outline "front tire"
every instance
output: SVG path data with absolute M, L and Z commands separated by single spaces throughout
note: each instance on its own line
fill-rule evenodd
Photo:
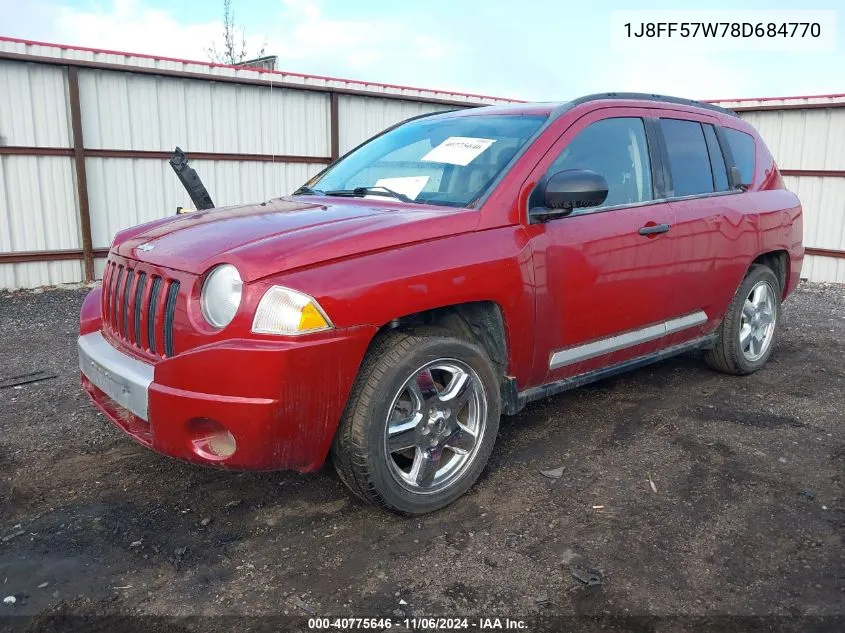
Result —
M 736 293 L 718 330 L 718 340 L 714 348 L 705 352 L 704 359 L 710 367 L 722 372 L 737 375 L 751 374 L 764 366 L 772 354 L 782 318 L 781 295 L 781 284 L 772 270 L 766 266 L 755 264 L 750 269 Z
M 474 483 L 486 464 L 497 436 L 500 413 L 498 382 L 491 361 L 479 346 L 453 336 L 451 332 L 437 328 L 421 328 L 413 331 L 392 331 L 380 337 L 366 356 L 353 388 L 332 447 L 333 462 L 341 479 L 359 498 L 404 514 L 422 514 L 442 508 L 464 494 Z

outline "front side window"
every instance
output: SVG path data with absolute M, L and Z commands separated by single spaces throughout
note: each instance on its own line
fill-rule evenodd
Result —
M 608 118 L 591 124 L 582 130 L 566 147 L 548 170 L 549 175 L 568 169 L 585 169 L 593 171 L 604 177 L 608 184 L 608 195 L 603 205 L 589 209 L 643 202 L 653 200 L 652 178 L 645 131 L 642 118 Z
M 714 183 L 709 154 L 702 126 L 699 122 L 673 119 L 661 119 L 660 123 L 667 149 L 669 166 L 672 178 L 673 196 L 680 197 L 714 192 Z
M 378 188 L 386 188 L 416 202 L 448 206 L 466 206 L 484 194 L 511 160 L 548 118 L 544 115 L 470 115 L 444 118 L 425 118 L 409 122 L 373 139 L 348 155 L 328 170 L 307 183 L 307 187 L 319 194 L 336 195 L 353 195 L 366 187 L 368 195 L 380 195 Z
M 754 178 L 755 156 L 755 142 L 753 137 L 743 132 L 728 128 L 723 128 L 724 133 L 730 147 L 735 164 L 739 169 L 741 174 L 742 184 L 749 185 L 753 183 Z

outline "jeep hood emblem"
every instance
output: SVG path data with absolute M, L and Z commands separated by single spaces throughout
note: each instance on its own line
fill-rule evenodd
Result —
M 136 248 L 137 251 L 146 252 L 152 251 L 155 247 L 154 243 L 148 242 L 143 244 L 142 244 L 137 247 Z

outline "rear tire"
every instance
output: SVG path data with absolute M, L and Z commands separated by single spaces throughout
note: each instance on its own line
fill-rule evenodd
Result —
M 333 462 L 342 481 L 361 499 L 403 514 L 422 514 L 442 508 L 464 494 L 474 483 L 486 465 L 497 435 L 500 413 L 498 381 L 490 360 L 480 346 L 455 337 L 450 331 L 438 328 L 420 328 L 412 331 L 393 331 L 380 336 L 366 356 L 352 390 L 332 447 Z
M 782 291 L 780 282 L 772 270 L 765 265 L 755 264 L 751 268 L 740 285 L 717 332 L 718 338 L 714 348 L 704 353 L 704 359 L 711 368 L 721 372 L 736 375 L 751 374 L 764 366 L 770 357 L 774 348 L 782 319 L 781 295 Z

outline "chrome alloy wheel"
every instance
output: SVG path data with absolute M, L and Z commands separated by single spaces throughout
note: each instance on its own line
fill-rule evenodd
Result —
M 475 371 L 467 364 L 455 359 L 441 359 L 426 364 L 414 372 L 394 396 L 388 415 L 385 436 L 385 446 L 391 474 L 406 489 L 417 494 L 430 494 L 444 490 L 460 478 L 473 461 L 481 444 L 487 422 L 487 400 L 483 384 Z
M 768 350 L 772 342 L 777 318 L 777 312 L 774 292 L 770 284 L 766 281 L 761 281 L 754 285 L 746 299 L 743 307 L 739 335 L 740 347 L 745 358 L 749 361 L 755 361 L 761 358 Z

